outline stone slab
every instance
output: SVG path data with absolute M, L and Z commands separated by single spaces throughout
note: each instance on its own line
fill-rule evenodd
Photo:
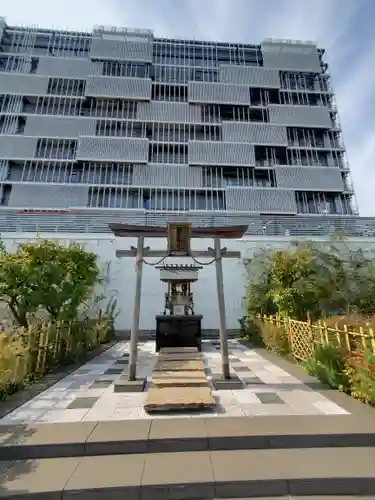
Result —
M 210 454 L 206 452 L 186 452 L 181 453 L 151 454 L 146 456 L 144 472 L 142 478 L 142 500 L 188 499 L 203 498 L 213 498 L 215 493 L 214 486 L 214 478 L 210 458 Z
M 375 494 L 375 476 L 373 470 L 373 460 L 375 460 L 375 448 L 315 448 L 311 449 L 299 449 L 215 451 L 210 453 L 211 461 L 214 473 L 215 489 L 216 496 L 223 498 L 266 495 L 270 496 L 291 495 L 342 495 Z
M 208 408 L 215 406 L 215 401 L 212 395 L 209 387 L 187 387 L 182 390 L 179 388 L 160 388 L 151 387 L 148 392 L 144 408 L 147 412 L 158 411 L 184 410 Z
M 79 463 L 77 468 L 69 479 L 64 489 L 64 500 L 80 498 L 78 500 L 106 499 L 110 498 L 116 500 L 122 498 L 129 500 L 139 500 L 142 474 L 145 464 L 145 457 L 142 453 L 137 455 L 119 455 L 109 456 L 87 457 L 82 458 Z
M 195 347 L 177 347 L 175 348 L 161 348 L 160 351 L 161 354 L 167 354 L 186 353 L 198 353 L 198 349 Z
M 202 355 L 199 353 L 178 353 L 160 354 L 159 352 L 158 360 L 161 361 L 182 361 L 186 360 L 197 361 L 202 360 Z
M 237 377 L 233 377 L 232 379 L 226 380 L 222 378 L 213 378 L 212 382 L 215 390 L 235 390 L 244 389 L 244 383 Z
M 84 454 L 84 444 L 96 426 L 96 422 L 76 422 L 74 423 L 66 423 L 46 424 L 22 426 L 23 425 L 7 426 L 0 426 L 0 460 L 16 460 L 21 458 L 26 459 L 40 458 L 78 456 Z
M 154 372 L 152 378 L 152 387 L 168 387 L 172 386 L 177 387 L 208 387 L 208 381 L 204 371 L 196 371 L 166 371 Z
M 144 389 L 146 385 L 147 381 L 146 379 L 138 379 L 134 381 L 129 381 L 127 377 L 123 376 L 125 377 L 120 377 L 120 378 L 114 385 L 114 392 L 117 393 L 126 393 L 143 392 Z
M 202 378 L 190 379 L 178 379 L 174 378 L 164 379 L 155 379 L 153 378 L 151 382 L 150 387 L 155 388 L 165 388 L 174 387 L 178 388 L 197 387 L 197 388 L 202 387 L 207 387 L 208 385 L 207 380 Z
M 1 479 L 0 498 L 31 499 L 35 500 L 39 499 L 58 500 L 62 497 L 61 493 L 67 483 L 80 462 L 79 458 L 51 458 L 39 460 L 21 460 L 16 462 L 6 473 Z
M 151 426 L 151 420 L 147 419 L 127 421 L 116 421 L 98 422 L 98 423 L 86 441 L 85 446 L 85 455 L 101 455 L 133 453 L 147 453 L 148 439 Z
M 171 360 L 160 361 L 158 360 L 155 365 L 154 371 L 167 371 L 165 370 L 174 371 L 185 371 L 204 370 L 204 363 L 200 360 L 185 360 L 173 361 L 175 360 L 169 361 Z

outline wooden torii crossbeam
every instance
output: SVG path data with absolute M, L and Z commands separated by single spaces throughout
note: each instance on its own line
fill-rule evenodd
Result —
M 137 247 L 130 247 L 130 250 L 122 250 L 116 251 L 116 257 L 136 257 L 136 280 L 133 310 L 133 317 L 130 340 L 129 378 L 130 382 L 136 380 L 136 368 L 141 298 L 143 260 L 145 256 L 156 256 L 160 257 L 167 256 L 211 257 L 215 259 L 219 317 L 220 346 L 223 378 L 230 379 L 228 344 L 228 338 L 226 328 L 226 323 L 222 258 L 240 258 L 240 252 L 230 252 L 225 248 L 221 248 L 221 238 L 229 239 L 242 238 L 248 226 L 204 227 L 192 227 L 191 223 L 175 222 L 163 227 L 157 226 L 148 226 L 121 224 L 108 224 L 115 237 L 137 237 Z M 214 247 L 207 250 L 192 253 L 190 243 L 191 238 L 214 238 Z M 144 238 L 160 238 L 163 237 L 168 238 L 168 248 L 165 252 L 152 250 L 148 247 L 144 247 Z

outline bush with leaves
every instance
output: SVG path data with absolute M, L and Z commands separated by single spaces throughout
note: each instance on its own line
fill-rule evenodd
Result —
M 361 250 L 352 248 L 340 237 L 328 243 L 316 243 L 309 241 L 297 241 L 287 250 L 264 249 L 258 252 L 250 262 L 248 289 L 245 304 L 245 316 L 252 316 L 259 314 L 278 314 L 282 316 L 302 320 L 309 314 L 312 319 L 330 315 L 334 312 L 347 313 L 355 312 L 367 315 L 375 315 L 375 259 L 371 253 L 366 254 Z
M 349 385 L 348 378 L 345 372 L 345 356 L 343 350 L 338 346 L 330 344 L 323 345 L 316 345 L 313 356 L 305 364 L 306 369 L 310 375 L 314 376 L 324 383 L 333 388 L 346 391 Z
M 355 352 L 348 355 L 346 359 L 345 374 L 348 380 L 349 391 L 352 396 L 370 405 L 375 405 L 375 354 L 368 348 L 364 349 L 358 348 Z
M 0 300 L 6 302 L 17 324 L 26 328 L 28 324 L 28 316 L 41 308 L 47 311 L 53 321 L 71 321 L 77 317 L 79 308 L 84 301 L 90 296 L 99 278 L 99 271 L 96 254 L 87 252 L 78 245 L 73 243 L 67 246 L 60 245 L 54 241 L 46 240 L 40 240 L 35 243 L 23 243 L 19 245 L 15 252 L 8 252 L 3 245 L 0 249 Z
M 263 347 L 281 356 L 286 357 L 290 356 L 290 349 L 287 332 L 284 327 L 283 323 L 277 324 L 255 319 L 249 319 L 247 323 L 247 333 L 243 336 L 255 346 Z

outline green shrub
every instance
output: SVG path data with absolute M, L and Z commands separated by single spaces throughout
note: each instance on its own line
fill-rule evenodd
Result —
M 249 319 L 247 323 L 247 330 L 246 339 L 250 341 L 254 345 L 263 347 L 283 357 L 290 355 L 290 347 L 287 333 L 282 325 L 279 326 L 275 323 L 266 322 L 256 319 Z
M 362 401 L 363 402 L 375 406 L 375 354 L 369 349 L 358 349 L 355 353 L 351 353 L 347 356 L 345 369 L 345 373 L 348 379 L 349 385 L 349 391 L 352 396 Z
M 341 348 L 330 344 L 316 346 L 312 357 L 305 363 L 305 367 L 309 374 L 316 377 L 322 382 L 333 388 L 343 390 L 347 390 L 349 382 L 345 370 L 345 357 Z

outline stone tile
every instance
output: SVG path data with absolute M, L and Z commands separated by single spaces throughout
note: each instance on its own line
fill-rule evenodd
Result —
M 102 409 L 92 409 L 87 412 L 82 418 L 81 421 L 84 422 L 98 422 L 110 420 L 112 416 L 115 411 L 115 408 L 104 408 Z
M 273 416 L 292 415 L 296 415 L 297 411 L 293 408 L 287 405 L 277 404 L 241 404 L 241 409 L 245 416 Z M 300 413 L 303 415 L 306 413 Z
M 128 365 L 129 362 L 128 359 L 120 359 L 118 360 L 113 364 L 118 365 Z
M 58 498 L 65 485 L 76 468 L 79 462 L 78 458 L 53 458 L 46 460 L 23 460 L 16 462 L 2 479 L 1 487 L 7 498 L 19 498 L 23 496 L 29 496 L 35 498 L 44 497 L 47 492 L 48 498 Z M 57 492 L 55 497 L 52 493 L 48 494 L 48 492 Z
M 243 364 L 241 365 L 232 365 L 233 370 L 235 370 L 237 372 L 247 372 L 249 371 L 249 367 Z
M 239 417 L 244 416 L 244 414 L 240 405 L 236 404 L 237 405 L 232 405 L 218 406 L 217 411 L 218 416 L 224 416 L 229 417 L 227 416 L 235 417 Z
M 245 372 L 242 376 L 242 372 L 240 375 L 240 376 L 243 382 L 247 385 L 264 385 L 265 383 L 264 381 L 255 375 L 250 373 L 249 376 L 247 372 Z
M 110 387 L 113 383 L 113 381 L 109 380 L 95 380 L 89 387 L 89 389 L 105 389 Z
M 142 500 L 164 500 L 167 498 L 178 498 L 182 500 L 190 498 L 214 498 L 214 479 L 209 452 L 183 452 L 178 453 L 148 454 L 146 457 L 144 470 L 142 478 Z M 181 485 L 186 485 L 182 490 Z
M 139 487 L 141 483 L 142 472 L 145 464 L 145 456 L 142 454 L 134 454 L 130 455 L 120 455 L 110 456 L 88 457 L 81 458 L 76 469 L 68 481 L 64 489 L 64 498 L 77 498 L 78 495 L 81 500 L 89 500 L 96 497 L 95 492 L 102 488 L 111 488 L 111 493 L 108 492 L 103 495 L 103 498 L 120 498 L 120 492 L 122 498 L 129 500 L 139 500 Z M 85 492 L 77 495 L 78 490 L 85 490 Z M 119 493 L 116 496 L 116 489 Z
M 96 397 L 79 397 L 74 400 L 68 407 L 68 409 L 91 409 L 93 405 L 97 402 L 98 398 Z
M 313 403 L 313 406 L 320 410 L 323 414 L 328 415 L 341 415 L 348 414 L 350 413 L 340 407 L 336 404 L 330 401 L 326 400 L 326 401 L 317 402 Z
M 123 372 L 123 368 L 119 367 L 120 368 L 111 368 L 107 369 L 104 373 L 104 375 L 114 375 L 121 374 Z
M 145 443 L 150 432 L 151 422 L 135 420 L 131 422 L 114 421 L 112 422 L 100 422 L 95 428 L 87 440 L 87 444 L 98 443 L 134 441 L 142 441 Z
M 0 420 L 0 425 L 8 425 L 12 423 L 16 424 L 19 423 L 32 423 L 38 420 L 42 416 L 45 414 L 45 410 L 36 409 L 24 410 L 19 409 L 14 411 L 10 413 Z
M 34 410 L 47 410 L 52 408 L 56 406 L 58 403 L 57 401 L 52 403 L 48 400 L 44 399 L 38 400 L 40 399 L 34 399 L 22 406 L 23 409 Z
M 261 404 L 260 400 L 255 393 L 249 390 L 244 390 L 240 391 L 233 391 L 233 395 L 237 402 L 237 403 L 242 404 L 256 404 L 260 405 Z
M 264 404 L 285 404 L 285 403 L 278 395 L 278 394 L 271 392 L 266 392 L 262 393 L 258 393 L 257 396 L 261 403 Z
M 168 421 L 162 420 L 153 420 L 150 429 L 148 436 L 150 440 L 171 439 L 182 439 L 207 438 L 207 431 L 204 419 L 184 420 L 170 418 Z
M 51 410 L 45 413 L 36 419 L 35 422 L 57 423 L 60 422 L 80 422 L 89 410 L 85 409 L 73 409 L 69 410 Z

